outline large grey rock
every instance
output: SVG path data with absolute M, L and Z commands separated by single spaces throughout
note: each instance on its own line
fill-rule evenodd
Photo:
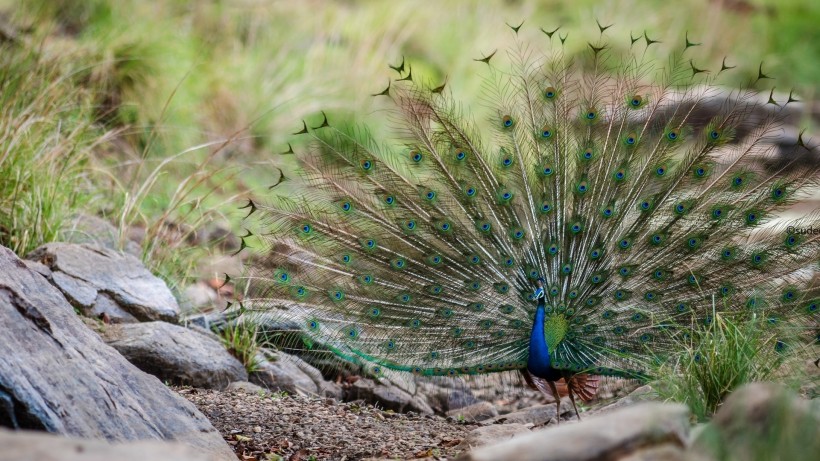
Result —
M 222 346 L 222 344 L 208 335 L 176 325 L 160 322 L 149 322 L 132 324 L 113 325 L 106 328 L 103 335 L 105 341 L 138 368 L 163 380 L 203 388 L 224 389 L 233 381 L 248 381 L 248 375 L 243 365 Z
M 803 399 L 785 388 L 772 383 L 754 383 L 741 387 L 729 396 L 709 423 L 700 428 L 690 448 L 692 454 L 702 459 L 738 460 L 759 459 L 815 459 L 820 451 L 820 401 Z
M 148 440 L 176 440 L 225 460 L 236 459 L 230 449 L 210 423 L 192 404 L 174 393 L 155 378 L 140 371 L 85 326 L 61 293 L 42 276 L 32 271 L 8 249 L 0 247 L 0 326 L 0 426 L 22 429 L 37 429 L 81 438 L 103 438 L 111 441 Z
M 458 459 L 481 461 L 488 460 L 513 459 L 519 461 L 578 461 L 620 459 L 626 456 L 637 456 L 639 452 L 667 445 L 684 447 L 689 428 L 689 411 L 685 406 L 674 404 L 644 403 L 587 419 L 579 423 L 564 425 L 519 436 L 507 441 L 477 449 Z
M 342 389 L 336 384 L 325 381 L 320 371 L 298 357 L 279 352 L 275 360 L 270 360 L 260 355 L 259 368 L 250 374 L 250 381 L 269 390 L 275 390 L 284 391 L 296 394 L 312 394 L 341 399 Z
M 432 414 L 433 410 L 425 401 L 418 397 L 415 397 L 391 383 L 382 384 L 366 378 L 360 378 L 349 387 L 345 389 L 345 400 L 350 401 L 360 399 L 385 409 L 400 412 L 412 411 L 425 414 Z
M 152 441 L 142 441 L 113 444 L 100 440 L 68 438 L 40 432 L 26 431 L 13 432 L 0 429 L 0 461 L 114 461 L 135 461 L 158 460 L 191 461 L 220 461 L 228 458 L 211 453 L 201 452 L 179 443 Z
M 114 322 L 123 322 L 161 320 L 175 323 L 179 314 L 179 309 L 176 299 L 163 281 L 150 273 L 138 258 L 107 248 L 87 244 L 52 243 L 41 246 L 26 257 L 41 263 L 52 271 L 52 283 L 61 290 L 72 304 L 89 316 L 97 316 L 104 313 Z

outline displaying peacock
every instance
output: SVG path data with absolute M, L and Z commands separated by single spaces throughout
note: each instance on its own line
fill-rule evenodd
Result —
M 609 41 L 607 28 L 601 25 L 583 55 L 571 59 L 564 51 L 568 36 L 545 30 L 539 44 L 518 43 L 507 54 L 507 65 L 495 53 L 475 61 L 476 71 L 486 72 L 483 104 L 490 106 L 490 119 L 478 124 L 469 117 L 444 84 L 422 83 L 405 63 L 393 67 L 400 75 L 375 97 L 392 99 L 397 137 L 388 145 L 378 144 L 365 128 L 332 124 L 327 117 L 315 128 L 304 124 L 297 135 L 313 137 L 309 149 L 296 155 L 310 192 L 301 197 L 255 198 L 247 203 L 249 231 L 242 248 L 253 234 L 265 242 L 266 262 L 252 275 L 261 292 L 246 304 L 294 325 L 281 333 L 323 348 L 378 375 L 457 376 L 519 371 L 530 385 L 557 395 L 556 382 L 561 381 L 571 397 L 592 398 L 599 377 L 646 378 L 648 357 L 674 346 L 673 336 L 710 321 L 718 312 L 757 311 L 799 316 L 815 329 L 820 295 L 808 285 L 820 259 L 820 235 L 796 230 L 820 228 L 817 213 L 787 222 L 770 220 L 806 195 L 820 182 L 820 166 L 800 134 L 784 132 L 783 121 L 797 102 L 793 95 L 777 96 L 761 63 L 757 78 L 738 89 L 722 89 L 717 83 L 735 68 L 726 60 L 710 70 L 689 56 L 696 44 L 687 37 L 665 61 L 654 61 L 646 51 L 657 42 L 645 34 Z

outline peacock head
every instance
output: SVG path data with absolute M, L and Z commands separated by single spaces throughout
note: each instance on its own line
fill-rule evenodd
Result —
M 545 280 L 541 277 L 539 277 L 536 281 L 538 287 L 543 288 L 544 286 Z

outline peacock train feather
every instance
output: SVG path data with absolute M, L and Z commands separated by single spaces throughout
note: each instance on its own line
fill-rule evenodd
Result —
M 520 42 L 507 53 L 509 65 L 497 66 L 493 54 L 477 61 L 475 70 L 486 72 L 484 102 L 490 106 L 490 119 L 475 123 L 444 85 L 427 85 L 407 71 L 378 95 L 395 103 L 396 137 L 387 145 L 377 143 L 364 128 L 324 122 L 297 134 L 312 137 L 310 148 L 297 157 L 310 192 L 302 196 L 250 200 L 248 226 L 267 244 L 265 261 L 253 275 L 260 294 L 247 303 L 290 326 L 280 332 L 310 347 L 319 346 L 375 375 L 457 376 L 519 371 L 540 389 L 578 377 L 575 393 L 588 398 L 594 391 L 594 376 L 645 378 L 649 354 L 674 348 L 674 336 L 713 320 L 717 312 L 763 311 L 796 318 L 809 330 L 817 331 L 819 294 L 808 285 L 820 259 L 820 235 L 786 230 L 820 228 L 817 212 L 787 223 L 771 221 L 820 183 L 820 163 L 805 161 L 810 153 L 801 136 L 786 140 L 782 123 L 795 104 L 793 96 L 776 100 L 774 89 L 766 100 L 757 88 L 769 81 L 761 65 L 758 79 L 738 89 L 724 89 L 717 84 L 733 68 L 724 61 L 720 69 L 705 70 L 692 61 L 689 38 L 662 63 L 649 58 L 645 50 L 656 42 L 645 36 L 612 47 L 603 31 L 582 56 L 572 59 L 564 51 L 566 37 L 547 35 L 536 46 Z

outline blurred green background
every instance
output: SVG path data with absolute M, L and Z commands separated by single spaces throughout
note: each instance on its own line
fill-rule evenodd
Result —
M 75 212 L 102 215 L 120 227 L 122 242 L 133 229 L 142 229 L 143 256 L 155 271 L 174 284 L 196 275 L 196 259 L 214 250 L 195 238 L 198 229 L 216 222 L 241 234 L 236 207 L 247 194 L 260 194 L 279 179 L 279 167 L 290 177 L 296 176 L 291 158 L 279 155 L 290 141 L 298 152 L 300 140 L 289 134 L 301 129 L 301 119 L 317 125 L 324 109 L 334 121 L 343 118 L 367 123 L 377 135 L 388 133 L 379 112 L 387 106 L 369 95 L 380 92 L 396 74 L 386 66 L 407 59 L 415 75 L 443 83 L 469 106 L 480 104 L 481 80 L 474 60 L 511 44 L 515 37 L 508 26 L 524 22 L 520 35 L 537 43 L 547 38 L 538 28 L 549 30 L 561 25 L 570 53 L 580 52 L 599 35 L 595 20 L 614 25 L 607 33 L 613 46 L 627 48 L 630 34 L 646 34 L 664 43 L 649 50 L 661 57 L 682 45 L 687 32 L 691 41 L 703 43 L 692 53 L 699 67 L 717 70 L 724 56 L 739 67 L 723 83 L 740 84 L 756 77 L 761 60 L 778 90 L 793 90 L 803 101 L 815 100 L 820 86 L 820 2 L 802 0 L 559 1 L 541 0 L 438 1 L 84 0 L 0 0 L 1 82 L 0 167 L 0 243 L 22 254 L 47 241 L 59 238 L 64 222 Z

